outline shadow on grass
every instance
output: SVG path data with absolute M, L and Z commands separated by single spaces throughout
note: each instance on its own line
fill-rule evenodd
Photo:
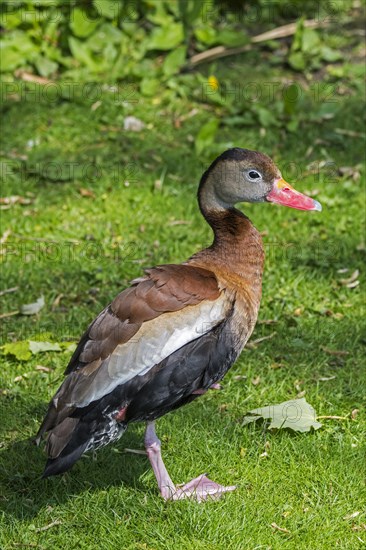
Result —
M 124 452 L 123 448 L 143 449 L 143 439 L 141 431 L 134 426 L 130 426 L 121 443 L 109 446 L 94 454 L 88 453 L 66 474 L 45 479 L 41 477 L 46 462 L 46 458 L 42 448 L 38 448 L 33 442 L 32 438 L 17 441 L 9 446 L 0 453 L 0 473 L 1 485 L 0 508 L 6 515 L 21 519 L 33 518 L 44 507 L 58 505 L 68 500 L 74 495 L 93 490 L 103 489 L 113 486 L 126 485 L 148 493 L 149 489 L 138 480 L 150 467 L 146 457 Z M 45 408 L 41 405 L 31 411 L 31 418 L 40 417 Z

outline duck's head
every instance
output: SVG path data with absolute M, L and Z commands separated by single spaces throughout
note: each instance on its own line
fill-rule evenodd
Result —
M 213 209 L 230 208 L 240 202 L 272 202 L 301 210 L 322 210 L 319 202 L 297 191 L 283 179 L 280 171 L 270 157 L 262 153 L 240 148 L 234 148 L 226 151 L 215 160 L 202 177 L 199 190 L 199 202 L 203 211 Z

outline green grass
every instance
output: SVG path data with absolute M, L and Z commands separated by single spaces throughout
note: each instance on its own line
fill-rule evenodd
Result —
M 50 333 L 55 341 L 75 340 L 106 303 L 145 267 L 158 263 L 179 262 L 210 242 L 210 231 L 199 214 L 195 195 L 199 176 L 212 158 L 229 144 L 259 149 L 272 155 L 289 180 L 301 191 L 314 191 L 323 208 L 323 213 L 304 213 L 269 205 L 247 205 L 243 208 L 264 235 L 267 254 L 262 305 L 253 339 L 277 334 L 245 352 L 224 380 L 224 391 L 213 392 L 160 420 L 157 426 L 167 467 L 177 484 L 206 471 L 217 482 L 238 485 L 238 490 L 217 502 L 199 504 L 192 502 L 164 503 L 159 496 L 152 472 L 145 457 L 124 452 L 124 448 L 142 448 L 143 425 L 131 426 L 121 442 L 84 458 L 65 476 L 41 481 L 45 455 L 29 443 L 45 412 L 46 405 L 60 383 L 70 353 L 47 353 L 22 362 L 4 355 L 0 374 L 1 434 L 0 548 L 7 550 L 15 548 L 196 549 L 360 549 L 365 541 L 365 377 L 363 305 L 364 289 L 363 193 L 364 167 L 354 179 L 338 167 L 351 167 L 355 173 L 364 158 L 362 97 L 355 67 L 343 81 L 347 93 L 336 91 L 331 117 L 320 118 L 319 110 L 330 106 L 306 98 L 300 129 L 292 133 L 274 125 L 264 135 L 259 124 L 229 126 L 222 108 L 201 104 L 197 95 L 158 104 L 137 95 L 137 104 L 118 105 L 105 94 L 97 111 L 84 100 L 50 102 L 15 98 L 6 102 L 2 137 L 3 195 L 29 196 L 30 205 L 15 205 L 2 212 L 2 234 L 10 229 L 3 256 L 3 289 L 19 286 L 17 291 L 2 296 L 4 314 L 45 295 L 46 307 L 35 317 L 10 316 L 3 319 L 2 344 Z M 294 398 L 302 391 L 319 415 L 343 417 L 339 420 L 325 419 L 319 432 L 297 435 L 284 431 L 269 433 L 262 425 L 241 426 L 242 417 L 249 409 Z M 252 81 L 265 83 L 285 73 L 249 57 L 241 59 L 219 63 L 214 71 L 221 81 L 244 78 L 250 68 Z M 191 139 L 215 112 L 223 121 L 212 149 L 200 159 L 196 156 Z M 140 133 L 123 132 L 123 118 L 128 112 L 144 120 L 148 127 Z M 340 279 L 348 277 L 358 268 L 360 285 L 352 289 L 341 284 Z M 172 120 L 195 109 L 200 111 L 176 128 Z M 309 163 L 335 162 L 312 173 Z M 95 197 L 81 197 L 80 187 L 91 189 Z M 76 169 L 71 177 L 64 176 L 72 161 Z M 35 369 L 39 365 L 50 367 L 50 373 Z M 328 350 L 343 351 L 345 355 L 331 355 Z M 339 133 L 339 129 L 354 132 L 354 136 Z M 272 529 L 272 522 L 289 532 Z M 154 183 L 161 177 L 162 189 Z

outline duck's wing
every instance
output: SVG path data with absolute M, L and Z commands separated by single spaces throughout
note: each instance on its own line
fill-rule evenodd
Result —
M 166 265 L 146 270 L 146 276 L 134 281 L 131 287 L 121 292 L 109 306 L 95 319 L 81 339 L 65 372 L 67 376 L 50 404 L 47 415 L 40 429 L 37 437 L 59 425 L 77 409 L 86 407 L 137 376 L 143 378 L 155 365 L 163 364 L 164 360 L 179 349 L 210 331 L 223 320 L 231 306 L 225 294 L 220 288 L 214 273 L 203 268 L 187 265 Z

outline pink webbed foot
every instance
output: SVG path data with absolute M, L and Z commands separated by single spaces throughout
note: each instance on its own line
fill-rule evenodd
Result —
M 176 492 L 169 498 L 172 500 L 179 500 L 188 498 L 197 500 L 199 502 L 210 499 L 220 499 L 225 493 L 234 491 L 237 486 L 223 486 L 211 480 L 204 474 L 202 474 L 182 486 L 177 486 Z
M 161 446 L 160 441 L 156 435 L 153 421 L 147 424 L 145 436 L 145 444 L 146 452 L 157 480 L 161 496 L 166 500 L 180 500 L 188 498 L 196 500 L 199 502 L 209 499 L 217 499 L 227 492 L 233 491 L 237 488 L 234 486 L 223 486 L 216 483 L 203 474 L 183 485 L 179 486 L 175 486 L 169 475 L 162 458 L 161 453 Z

